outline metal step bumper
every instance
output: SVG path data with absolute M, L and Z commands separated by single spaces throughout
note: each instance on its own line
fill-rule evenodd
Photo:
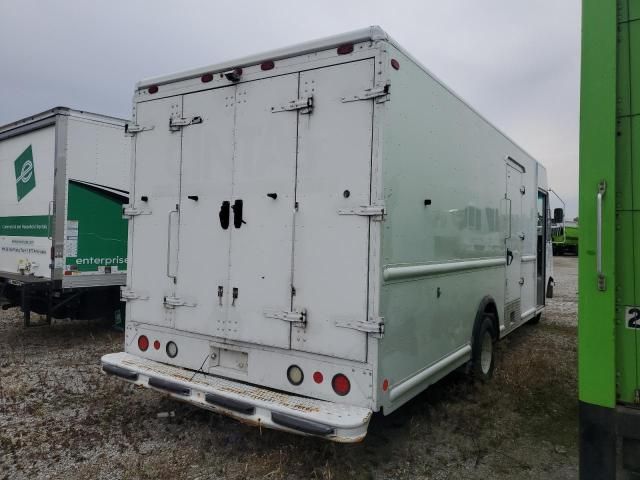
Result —
M 346 443 L 359 442 L 366 436 L 368 424 L 372 414 L 371 409 L 303 397 L 272 390 L 219 377 L 167 365 L 123 352 L 104 355 L 101 360 L 102 370 L 106 373 L 138 385 L 160 391 L 182 401 L 232 417 L 248 424 L 292 432 L 297 434 L 317 436 L 333 441 Z

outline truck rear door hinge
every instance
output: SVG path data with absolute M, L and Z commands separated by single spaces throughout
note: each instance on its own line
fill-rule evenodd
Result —
M 135 216 L 142 215 L 149 215 L 152 213 L 150 209 L 146 208 L 142 208 L 136 207 L 132 205 L 123 205 L 123 211 L 122 209 L 123 218 L 127 219 Z
M 135 291 L 126 287 L 122 287 L 120 295 L 122 301 L 143 300 L 148 300 L 148 296 Z
M 383 103 L 389 100 L 390 92 L 390 84 L 386 84 L 386 85 L 370 88 L 356 94 L 341 98 L 342 103 L 345 103 L 364 100 L 375 99 L 377 103 Z
M 384 319 L 381 317 L 375 317 L 377 318 L 372 318 L 368 321 L 356 320 L 352 321 L 346 320 L 340 320 L 335 322 L 336 327 L 345 328 L 361 331 L 367 333 L 380 335 L 384 335 Z
M 178 118 L 170 117 L 169 126 L 169 131 L 179 131 L 183 127 L 196 124 L 201 124 L 203 121 L 202 117 L 198 116 L 186 118 Z
M 311 114 L 313 110 L 314 103 L 313 96 L 308 96 L 310 97 L 296 99 L 289 102 L 285 104 L 271 107 L 271 112 L 274 113 L 286 111 L 294 111 L 299 110 L 301 114 Z
M 165 308 L 173 308 L 185 306 L 186 307 L 196 307 L 197 303 L 190 301 L 177 297 L 173 297 L 165 296 L 163 302 Z
M 147 127 L 135 124 L 125 124 L 125 135 L 132 136 L 143 131 L 147 131 L 152 130 L 155 128 L 153 126 Z
M 264 311 L 264 317 L 269 318 L 280 320 L 284 321 L 289 322 L 294 325 L 303 327 L 306 326 L 307 320 L 307 314 L 305 309 L 298 311 L 272 311 L 270 310 Z
M 380 217 L 380 221 L 382 219 L 385 213 L 385 209 L 383 205 L 365 205 L 358 207 L 338 210 L 338 215 L 355 215 L 359 216 Z

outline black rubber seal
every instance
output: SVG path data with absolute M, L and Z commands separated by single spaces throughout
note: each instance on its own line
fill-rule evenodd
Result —
M 320 435 L 324 436 L 333 434 L 335 430 L 333 427 L 317 422 L 282 413 L 272 412 L 271 417 L 274 423 L 289 428 L 300 431 L 304 433 L 315 435 Z
M 103 371 L 108 374 L 120 377 L 125 379 L 134 381 L 138 379 L 138 373 L 124 368 L 109 364 L 103 364 L 102 367 Z
M 205 396 L 205 400 L 206 402 L 223 408 L 247 415 L 251 415 L 255 413 L 255 407 L 249 403 L 233 399 L 228 398 L 217 394 L 207 393 Z
M 153 387 L 158 389 L 163 390 L 180 395 L 189 396 L 191 392 L 190 388 L 182 386 L 182 385 L 162 379 L 153 377 L 149 379 L 148 384 Z

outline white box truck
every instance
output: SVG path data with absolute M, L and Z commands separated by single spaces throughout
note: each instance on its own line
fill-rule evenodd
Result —
M 363 440 L 373 411 L 391 412 L 453 370 L 471 363 L 479 378 L 489 378 L 494 367 L 493 343 L 524 323 L 538 319 L 545 305 L 545 287 L 552 281 L 546 169 L 451 92 L 377 26 L 205 68 L 139 82 L 134 95 L 134 123 L 128 127 L 134 135 L 129 237 L 129 277 L 121 295 L 128 301 L 125 351 L 101 357 L 104 372 L 248 423 L 345 442 Z
M 0 127 L 0 302 L 4 309 L 18 305 L 23 309 L 25 325 L 29 327 L 31 311 L 44 314 L 50 323 L 52 317 L 94 318 L 111 316 L 120 309 L 120 286 L 126 283 L 127 257 L 127 223 L 122 214 L 122 205 L 128 203 L 131 140 L 124 133 L 125 120 L 59 107 Z

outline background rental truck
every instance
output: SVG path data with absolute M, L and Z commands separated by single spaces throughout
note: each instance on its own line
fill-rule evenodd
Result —
M 469 364 L 478 378 L 487 379 L 494 369 L 494 342 L 528 321 L 538 320 L 545 306 L 545 288 L 551 280 L 551 251 L 546 170 L 450 91 L 379 28 L 373 27 L 231 62 L 141 82 L 134 93 L 134 123 L 127 128 L 134 135 L 133 182 L 130 202 L 129 275 L 121 296 L 128 301 L 125 351 L 102 357 L 103 371 L 248 423 L 345 442 L 362 440 L 373 411 L 391 412 L 453 370 Z
M 640 2 L 624 0 L 584 0 L 583 5 L 582 76 L 580 154 L 580 182 L 579 337 L 580 478 L 585 479 L 612 479 L 640 472 L 640 232 L 640 192 L 638 147 L 640 140 Z
M 30 311 L 46 314 L 49 323 L 52 317 L 92 318 L 113 315 L 119 308 L 119 287 L 126 282 L 127 260 L 127 223 L 122 214 L 122 205 L 127 203 L 128 195 L 130 155 L 130 139 L 124 135 L 125 120 L 59 107 L 0 127 L 0 300 L 5 309 L 14 306 L 22 306 L 26 326 L 30 324 Z

